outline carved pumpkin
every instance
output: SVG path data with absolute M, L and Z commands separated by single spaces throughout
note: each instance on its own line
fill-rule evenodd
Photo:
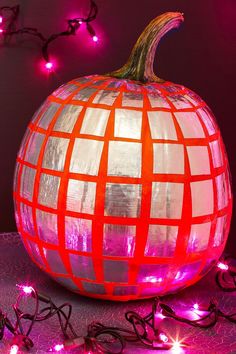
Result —
M 163 35 L 183 21 L 181 13 L 166 13 L 153 20 L 139 38 L 126 65 L 119 70 L 102 76 L 95 75 L 76 79 L 62 86 L 50 95 L 33 117 L 23 141 L 17 159 L 14 195 L 17 225 L 26 248 L 35 263 L 57 281 L 73 291 L 92 297 L 116 300 L 127 300 L 171 293 L 192 284 L 201 278 L 218 259 L 222 252 L 227 238 L 230 222 L 232 202 L 227 158 L 219 130 L 212 113 L 204 101 L 192 91 L 180 85 L 159 79 L 153 72 L 154 54 L 158 43 Z

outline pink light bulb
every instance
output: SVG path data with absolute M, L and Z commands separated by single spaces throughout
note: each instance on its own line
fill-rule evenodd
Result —
M 54 350 L 58 352 L 62 350 L 63 348 L 64 350 L 64 345 L 62 344 L 58 344 L 54 346 Z
M 222 262 L 219 262 L 217 265 L 218 268 L 222 270 L 226 270 L 226 272 L 229 268 L 230 267 L 226 264 Z
M 45 68 L 49 70 L 51 70 L 53 67 L 53 62 L 52 64 L 49 60 L 45 65 Z
M 176 341 L 174 341 L 171 350 L 172 348 L 172 353 L 178 354 L 182 352 L 181 346 L 180 342 Z
M 193 306 L 194 310 L 198 310 L 199 308 L 199 306 L 196 302 Z
M 52 62 L 48 62 L 46 64 L 45 62 L 45 67 L 49 72 L 53 67 L 53 63 Z
M 92 38 L 94 42 L 98 42 L 98 38 L 95 34 Z
M 17 354 L 18 353 L 19 347 L 16 345 L 12 345 L 10 349 L 10 354 Z
M 29 295 L 33 292 L 33 288 L 31 286 L 21 285 L 16 284 L 16 285 L 25 295 Z
M 168 337 L 163 333 L 161 333 L 160 332 L 159 337 L 161 341 L 166 343 L 167 341 L 168 343 Z
M 23 290 L 26 295 L 27 293 L 27 295 L 32 293 L 33 289 L 31 286 L 23 286 L 23 289 L 21 290 Z
M 0 24 L 3 23 L 3 18 L 4 17 L 0 16 Z
M 4 32 L 2 28 L 0 28 L 0 34 L 2 34 Z
M 83 22 L 82 20 L 79 20 L 79 23 L 80 25 L 84 23 Z

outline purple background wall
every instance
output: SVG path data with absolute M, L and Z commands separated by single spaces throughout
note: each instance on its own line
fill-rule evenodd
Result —
M 236 107 L 235 88 L 236 76 L 235 72 L 236 50 L 236 0 L 188 0 L 97 0 L 99 15 L 94 25 L 101 40 L 99 45 L 92 44 L 86 31 L 81 29 L 75 37 L 65 39 L 61 38 L 51 46 L 51 53 L 56 58 L 58 67 L 56 73 L 48 77 L 40 70 L 40 46 L 36 39 L 18 38 L 13 40 L 6 46 L 0 45 L 0 135 L 1 166 L 0 181 L 0 232 L 15 230 L 12 196 L 12 184 L 16 154 L 27 125 L 31 117 L 42 101 L 56 88 L 63 83 L 75 77 L 96 73 L 103 73 L 118 68 L 125 62 L 138 35 L 152 18 L 165 11 L 179 11 L 185 13 L 185 22 L 179 32 L 168 35 L 162 42 L 159 48 L 155 64 L 156 73 L 161 77 L 186 86 L 197 92 L 211 107 L 217 118 L 227 148 L 234 182 L 236 174 L 236 160 L 234 156 L 235 139 L 234 124 Z M 88 8 L 88 0 L 42 0 L 38 1 L 26 0 L 0 0 L 0 6 L 20 3 L 21 9 L 19 25 L 37 27 L 46 35 L 65 29 L 65 20 L 85 13 Z M 231 248 L 236 242 L 234 235 L 236 228 L 236 220 L 233 216 L 228 248 Z

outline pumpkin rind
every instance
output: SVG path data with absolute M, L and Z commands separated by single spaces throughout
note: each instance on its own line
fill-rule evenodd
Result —
M 36 264 L 59 282 L 73 291 L 92 297 L 122 301 L 171 293 L 192 284 L 202 277 L 218 259 L 224 248 L 229 229 L 232 204 L 227 158 L 219 129 L 211 112 L 202 99 L 187 88 L 169 82 L 141 84 L 128 80 L 121 80 L 104 76 L 91 76 L 74 80 L 55 91 L 40 108 L 31 121 L 17 157 L 14 194 L 17 225 L 26 249 Z

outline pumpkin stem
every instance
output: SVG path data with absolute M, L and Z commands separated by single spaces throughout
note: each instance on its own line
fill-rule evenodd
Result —
M 115 71 L 108 74 L 107 75 L 112 77 L 132 80 L 139 81 L 143 83 L 148 82 L 163 82 L 163 80 L 159 78 L 154 74 L 153 69 L 153 64 L 156 50 L 159 43 L 162 38 L 166 33 L 175 28 L 178 28 L 183 21 L 184 21 L 183 14 L 176 12 L 168 12 L 163 14 L 152 20 L 142 33 L 138 39 L 132 51 L 127 63 L 121 68 Z

